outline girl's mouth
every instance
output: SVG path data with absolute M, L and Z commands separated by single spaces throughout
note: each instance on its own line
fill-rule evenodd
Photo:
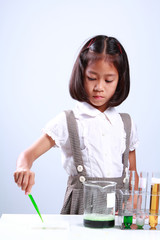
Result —
M 105 97 L 99 96 L 93 96 L 93 98 L 98 99 L 103 99 Z

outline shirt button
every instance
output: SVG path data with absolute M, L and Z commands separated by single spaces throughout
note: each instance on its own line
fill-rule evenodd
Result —
M 83 170 L 83 166 L 82 165 L 78 165 L 77 170 L 79 171 L 77 172 L 82 172 Z
M 85 182 L 85 177 L 84 176 L 80 176 L 79 178 L 80 182 L 83 182 L 81 183 Z
M 103 134 L 102 132 L 102 136 L 105 136 L 104 132 Z

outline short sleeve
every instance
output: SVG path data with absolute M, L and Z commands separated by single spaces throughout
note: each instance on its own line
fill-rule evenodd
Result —
M 131 151 L 135 150 L 138 146 L 139 144 L 139 140 L 137 130 L 137 128 L 135 124 L 131 118 L 131 130 L 130 139 L 130 143 L 129 150 Z
M 48 122 L 42 130 L 42 132 L 50 136 L 55 142 L 57 147 L 60 147 L 65 144 L 68 138 L 68 133 L 67 128 L 66 117 L 64 112 L 62 112 L 54 118 Z

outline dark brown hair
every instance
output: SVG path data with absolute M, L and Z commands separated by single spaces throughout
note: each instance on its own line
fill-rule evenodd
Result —
M 108 103 L 108 107 L 118 106 L 120 104 L 126 99 L 129 93 L 130 87 L 130 80 L 129 67 L 128 58 L 126 53 L 123 47 L 117 39 L 113 37 L 108 37 L 104 35 L 99 35 L 92 38 L 84 44 L 75 62 L 72 72 L 69 85 L 69 89 L 71 97 L 79 101 L 88 102 L 88 98 L 84 88 L 84 73 L 86 68 L 88 64 L 99 59 L 103 59 L 111 62 L 117 70 L 119 75 L 119 79 L 117 87 L 115 93 Z

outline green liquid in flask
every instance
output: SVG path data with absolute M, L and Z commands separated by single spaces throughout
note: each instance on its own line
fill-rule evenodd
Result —
M 89 214 L 84 216 L 84 225 L 85 227 L 94 228 L 109 228 L 114 227 L 115 223 L 115 220 L 113 215 L 109 215 L 93 214 Z

